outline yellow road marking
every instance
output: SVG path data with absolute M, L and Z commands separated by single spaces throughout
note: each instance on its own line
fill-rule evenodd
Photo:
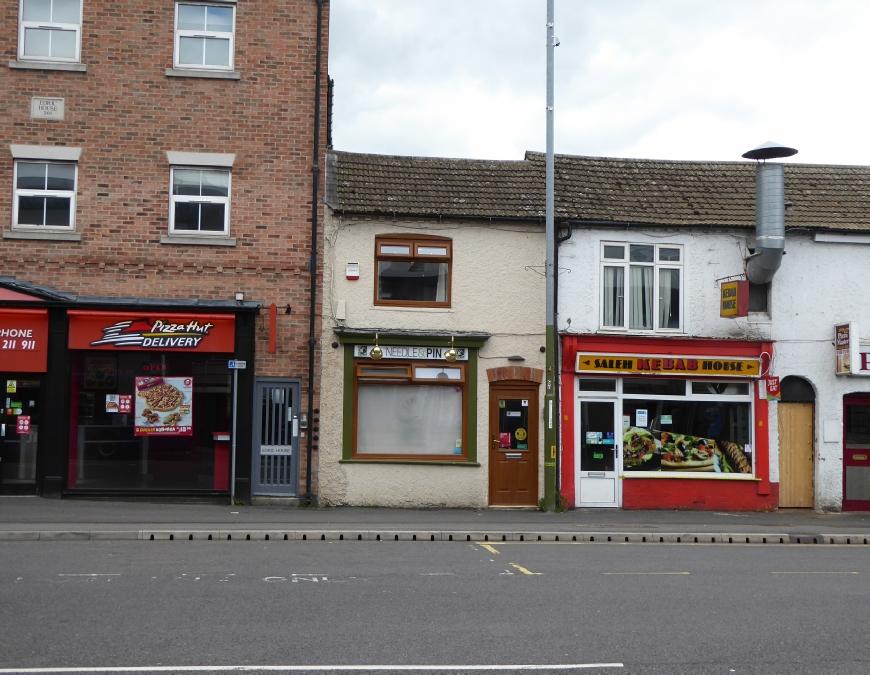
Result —
M 500 554 L 500 552 L 498 551 L 490 545 L 485 543 L 482 543 L 478 542 L 478 543 L 481 547 L 494 554 Z
M 602 573 L 605 575 L 690 575 L 690 572 L 618 572 L 616 573 Z
M 772 574 L 841 574 L 856 575 L 860 572 L 846 571 L 840 572 L 835 571 L 833 572 L 772 572 Z
M 538 573 L 532 572 L 525 568 L 517 564 L 513 563 L 509 563 L 511 566 L 517 569 L 523 573 L 527 575 L 543 575 L 543 573 Z

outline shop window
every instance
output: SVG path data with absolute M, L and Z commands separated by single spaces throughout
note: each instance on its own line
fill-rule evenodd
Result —
M 178 2 L 176 6 L 175 43 L 175 52 L 174 67 L 188 69 L 233 70 L 235 16 L 235 6 L 230 4 L 213 5 L 207 4 L 191 4 Z
M 430 237 L 398 238 L 383 236 L 375 239 L 377 274 L 375 296 L 375 305 L 450 307 L 452 241 L 444 238 Z
M 601 327 L 607 329 L 619 329 L 635 331 L 676 332 L 682 330 L 682 282 L 683 246 L 666 244 L 609 243 L 602 243 L 601 285 L 602 292 Z
M 770 283 L 762 284 L 756 284 L 750 281 L 749 284 L 749 312 L 767 313 L 769 311 L 768 306 L 769 301 Z
M 749 382 L 682 382 L 682 399 L 661 395 L 654 398 L 629 393 L 640 389 L 630 387 L 631 379 L 623 382 L 621 409 L 623 428 L 623 468 L 625 472 L 650 471 L 684 474 L 708 473 L 724 477 L 749 477 L 753 475 L 752 417 L 752 390 Z M 692 397 L 684 396 L 687 383 L 692 391 Z
M 590 378 L 586 379 L 582 378 L 579 381 L 579 390 L 583 392 L 616 392 L 616 380 L 610 380 L 599 378 Z
M 174 167 L 172 171 L 172 190 L 170 204 L 170 234 L 229 235 L 230 188 L 230 170 L 205 169 Z
M 228 468 L 219 461 L 214 434 L 229 434 L 232 427 L 232 386 L 226 356 L 178 352 L 118 351 L 74 351 L 72 359 L 72 385 L 73 427 L 70 440 L 68 487 L 76 489 L 121 490 L 224 490 L 228 480 Z
M 77 165 L 71 162 L 61 163 L 50 162 L 16 161 L 14 178 L 15 192 L 13 211 L 13 225 L 14 229 L 53 228 L 68 230 L 74 229 L 76 204 L 76 187 Z
M 355 435 L 353 453 L 353 459 L 385 459 L 461 461 L 467 460 L 467 364 L 458 363 L 447 365 L 442 362 L 410 362 L 385 364 L 365 362 L 355 365 Z
M 82 12 L 82 0 L 20 0 L 19 13 L 19 36 L 18 57 L 23 60 L 71 62 L 80 62 Z

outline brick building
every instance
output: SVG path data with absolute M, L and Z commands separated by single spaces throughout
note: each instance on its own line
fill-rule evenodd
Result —
M 322 217 L 318 183 L 326 115 L 326 74 L 328 5 L 320 0 L 158 0 L 19 0 L 2 4 L 2 42 L 9 66 L 2 69 L 0 199 L 3 239 L 0 260 L 0 334 L 12 336 L 0 352 L 0 375 L 8 389 L 0 451 L 3 491 L 56 495 L 79 492 L 223 495 L 230 493 L 231 445 L 235 450 L 235 495 L 246 500 L 255 494 L 297 496 L 307 490 L 306 452 L 318 449 L 305 437 L 307 418 L 316 419 L 316 391 L 309 396 L 309 377 L 319 357 L 310 338 L 318 329 L 320 308 L 309 263 L 318 264 L 316 221 Z M 230 359 L 247 361 L 234 389 L 227 365 Z

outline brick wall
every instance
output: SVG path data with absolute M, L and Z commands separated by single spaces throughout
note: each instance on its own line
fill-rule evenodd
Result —
M 310 231 L 317 4 L 315 0 L 246 0 L 237 4 L 234 69 L 240 73 L 239 80 L 169 77 L 164 72 L 173 65 L 174 2 L 167 0 L 84 0 L 81 58 L 87 72 L 12 69 L 5 64 L 17 59 L 18 1 L 3 2 L 0 14 L 0 41 L 5 59 L 0 70 L 0 135 L 0 226 L 9 231 L 12 219 L 13 163 L 8 144 L 66 145 L 83 148 L 78 168 L 76 231 L 82 234 L 82 242 L 3 239 L 0 255 L 0 274 L 83 295 L 232 299 L 240 291 L 249 299 L 279 306 L 277 354 L 268 354 L 268 310 L 257 319 L 257 375 L 299 377 L 307 387 Z M 230 236 L 238 240 L 235 247 L 160 244 L 160 236 L 168 233 L 170 167 L 164 154 L 168 151 L 235 153 L 232 174 Z M 32 96 L 65 98 L 64 121 L 30 119 Z M 324 3 L 321 120 L 321 150 L 325 149 L 328 3 Z

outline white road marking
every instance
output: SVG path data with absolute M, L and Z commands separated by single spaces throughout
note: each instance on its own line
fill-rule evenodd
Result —
M 452 576 L 455 574 L 453 573 L 422 573 L 419 575 L 424 576 Z
M 86 574 L 60 574 L 57 576 L 66 577 L 102 577 L 106 576 L 110 577 L 117 576 L 122 576 L 118 573 L 90 573 Z
M 574 670 L 600 668 L 623 668 L 623 663 L 590 663 L 586 664 L 532 664 L 514 665 L 510 664 L 490 665 L 373 665 L 281 666 L 162 666 L 140 667 L 83 667 L 61 668 L 12 668 L 0 669 L 0 674 L 16 675 L 20 674 L 91 673 L 177 672 L 261 672 L 265 671 L 278 672 L 320 672 L 327 671 L 350 672 L 395 671 L 497 671 Z
M 836 571 L 831 572 L 772 572 L 772 574 L 834 574 L 838 574 L 857 575 L 860 573 L 856 571 L 842 571 L 840 572 Z
M 690 575 L 690 572 L 618 572 L 616 573 L 602 573 L 605 575 Z

